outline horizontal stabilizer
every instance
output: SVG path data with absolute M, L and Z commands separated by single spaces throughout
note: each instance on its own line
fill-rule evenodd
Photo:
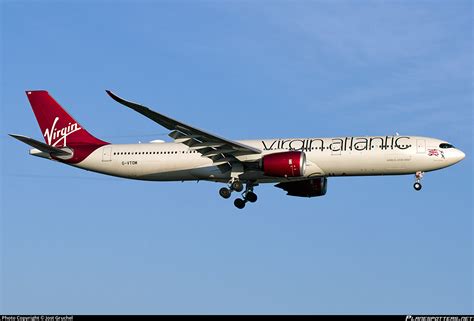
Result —
M 58 148 L 52 146 L 44 143 L 25 136 L 12 134 L 8 135 L 43 152 L 48 153 L 54 156 L 71 156 L 72 154 L 71 152 Z

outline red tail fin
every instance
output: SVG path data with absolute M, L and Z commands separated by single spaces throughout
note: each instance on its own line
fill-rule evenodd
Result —
M 26 93 L 42 132 L 46 143 L 52 146 L 59 147 L 75 145 L 103 145 L 107 143 L 94 137 L 88 132 L 75 120 L 51 97 L 47 91 L 27 91 Z

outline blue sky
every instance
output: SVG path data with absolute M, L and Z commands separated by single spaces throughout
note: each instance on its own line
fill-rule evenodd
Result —
M 154 314 L 183 313 L 473 313 L 472 136 L 473 84 L 473 6 L 471 1 L 259 1 L 180 1 L 2 1 L 1 6 L 1 247 L 0 313 Z M 425 175 L 422 192 L 413 191 L 413 176 L 348 178 L 330 178 L 326 197 L 309 199 L 292 198 L 270 185 L 258 186 L 259 201 L 241 212 L 217 194 L 220 185 L 206 182 L 166 183 L 127 181 L 87 172 L 29 156 L 27 147 L 6 136 L 11 132 L 41 138 L 40 131 L 24 93 L 28 89 L 47 89 L 90 133 L 116 144 L 167 138 L 167 131 L 106 97 L 105 88 L 185 122 L 232 139 L 402 134 L 436 137 L 449 141 L 468 154 L 464 161 L 452 167 Z

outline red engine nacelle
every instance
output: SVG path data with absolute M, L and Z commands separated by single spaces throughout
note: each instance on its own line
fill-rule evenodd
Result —
M 327 188 L 327 178 L 323 177 L 324 178 L 315 178 L 307 180 L 292 182 L 282 182 L 274 186 L 285 190 L 287 191 L 287 195 L 292 196 L 307 197 L 311 197 L 322 196 L 326 194 Z
M 299 177 L 304 175 L 306 159 L 304 152 L 296 151 L 292 151 L 288 152 L 284 152 L 265 155 L 262 159 L 262 169 L 265 175 L 269 176 L 278 177 Z

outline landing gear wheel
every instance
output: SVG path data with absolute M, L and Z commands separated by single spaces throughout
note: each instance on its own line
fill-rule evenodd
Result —
M 230 190 L 227 188 L 224 187 L 219 190 L 219 192 L 220 196 L 224 198 L 225 199 L 226 199 L 230 198 L 231 194 L 231 190 Z
M 241 181 L 237 180 L 234 180 L 231 185 L 232 190 L 235 190 L 236 192 L 240 192 L 242 191 L 244 187 Z
M 418 182 L 417 182 L 413 185 L 415 190 L 418 191 L 422 189 L 422 185 Z
M 254 193 L 250 191 L 246 193 L 245 198 L 248 201 L 252 203 L 256 202 L 257 200 L 257 195 Z
M 237 198 L 234 202 L 234 205 L 239 209 L 243 209 L 245 207 L 246 201 L 242 200 L 244 199 Z

